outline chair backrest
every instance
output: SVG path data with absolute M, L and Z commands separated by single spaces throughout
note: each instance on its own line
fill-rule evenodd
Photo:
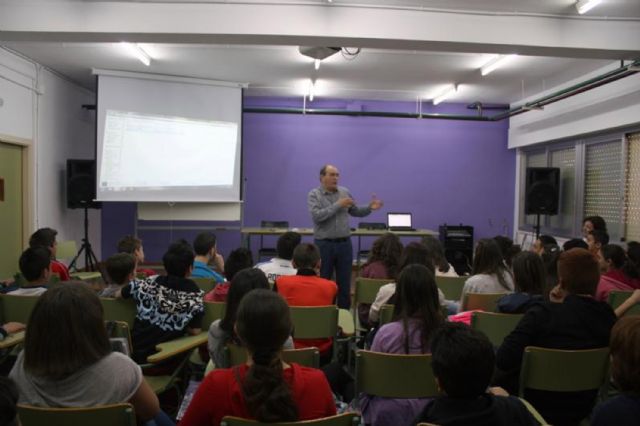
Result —
M 499 347 L 505 339 L 515 328 L 524 315 L 520 314 L 507 314 L 488 312 L 473 312 L 471 319 L 471 327 L 484 333 L 495 347 Z
M 319 368 L 319 350 L 313 346 L 308 348 L 294 349 L 287 349 L 282 351 L 282 359 L 287 363 L 293 362 L 308 367 Z M 234 366 L 243 364 L 247 361 L 248 354 L 245 348 L 231 343 L 228 343 L 224 348 L 231 366 Z
M 205 294 L 212 290 L 216 285 L 216 281 L 212 278 L 190 277 L 190 279 L 196 283 L 196 284 L 201 290 L 205 292 Z
M 290 313 L 294 328 L 293 333 L 293 337 L 297 339 L 318 339 L 336 337 L 338 326 L 338 308 L 334 305 L 324 306 L 302 307 L 294 306 L 290 307 Z
M 226 308 L 226 303 L 222 302 L 204 302 L 204 316 L 202 322 L 202 330 L 208 330 L 212 322 L 223 318 Z
M 602 348 L 583 350 L 562 350 L 534 347 L 530 346 L 525 348 L 520 375 L 520 396 L 524 395 L 524 389 L 533 389 L 546 391 L 573 392 L 598 389 L 605 385 L 608 376 L 609 354 L 609 348 Z
M 392 321 L 393 317 L 394 307 L 394 305 L 390 304 L 385 304 L 381 306 L 379 314 L 379 325 L 381 326 L 388 323 Z
M 130 330 L 132 330 L 137 311 L 135 303 L 132 299 L 99 298 L 104 309 L 104 321 L 119 321 L 126 322 Z
M 617 309 L 620 305 L 630 297 L 632 293 L 631 291 L 613 291 L 609 293 L 608 302 L 613 309 Z M 624 312 L 623 316 L 630 315 L 636 315 L 640 314 L 640 304 L 636 304 Z
M 31 312 L 40 296 L 26 296 L 6 294 L 0 296 L 0 308 L 2 323 L 9 322 L 16 322 L 27 323 L 31 313 Z
M 22 426 L 41 426 L 43 425 L 52 426 L 86 425 L 97 426 L 135 426 L 136 422 L 134 410 L 132 405 L 127 403 L 117 404 L 86 408 L 49 408 L 37 407 L 19 404 L 17 407 L 19 419 Z
M 480 310 L 490 312 L 495 312 L 497 308 L 497 301 L 508 293 L 466 293 L 464 296 L 464 300 L 462 306 L 461 311 Z
M 225 416 L 220 423 L 221 426 L 356 426 L 360 424 L 360 418 L 357 413 L 349 412 L 330 417 L 304 421 L 292 422 L 263 423 L 261 422 L 229 416 Z
M 289 222 L 287 221 L 274 221 L 262 220 L 261 223 L 261 227 L 264 228 L 289 228 Z
M 409 355 L 381 353 L 366 351 L 357 351 L 356 356 L 356 394 L 364 392 L 370 395 L 393 398 L 419 398 L 432 397 L 439 395 L 431 367 L 431 355 Z
M 468 277 L 464 276 L 460 277 L 442 277 L 436 276 L 436 283 L 438 287 L 442 292 L 447 300 L 452 300 L 457 301 L 461 298 L 464 285 Z
M 377 294 L 380 288 L 384 285 L 394 282 L 394 279 L 375 279 L 359 277 L 356 280 L 355 291 L 353 304 L 356 305 L 362 303 L 372 304 L 375 300 Z

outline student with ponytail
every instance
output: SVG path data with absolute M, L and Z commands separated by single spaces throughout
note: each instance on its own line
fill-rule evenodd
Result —
M 282 297 L 266 289 L 256 289 L 248 293 L 242 300 L 238 309 L 235 328 L 238 336 L 248 351 L 249 359 L 246 364 L 234 368 L 213 370 L 202 382 L 181 422 L 180 426 L 219 425 L 223 416 L 234 416 L 266 422 L 281 422 L 307 420 L 336 415 L 336 410 L 331 391 L 324 374 L 319 370 L 286 363 L 281 358 L 282 346 L 291 333 L 292 327 L 288 306 Z

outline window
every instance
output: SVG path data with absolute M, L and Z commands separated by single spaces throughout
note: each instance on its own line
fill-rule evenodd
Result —
M 625 199 L 624 214 L 626 225 L 624 234 L 626 241 L 640 241 L 640 132 L 627 136 L 628 150 L 628 154 L 626 164 Z
M 550 152 L 550 166 L 560 168 L 559 209 L 558 215 L 549 216 L 548 222 L 553 234 L 558 234 L 571 235 L 573 232 L 575 212 L 575 197 L 576 193 L 575 188 L 576 183 L 575 177 L 576 152 L 575 147 L 571 147 L 563 149 L 555 150 Z

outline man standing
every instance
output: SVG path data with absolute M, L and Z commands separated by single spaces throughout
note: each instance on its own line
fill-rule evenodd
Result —
M 347 188 L 338 186 L 339 172 L 334 165 L 324 165 L 320 171 L 320 186 L 311 190 L 308 195 L 308 208 L 311 214 L 314 225 L 314 232 L 315 244 L 319 247 L 321 256 L 321 277 L 331 280 L 335 266 L 337 284 L 339 289 L 338 300 L 338 307 L 348 309 L 350 306 L 350 283 L 353 257 L 348 216 L 363 217 L 382 207 L 383 202 L 374 196 L 368 206 L 357 206 Z

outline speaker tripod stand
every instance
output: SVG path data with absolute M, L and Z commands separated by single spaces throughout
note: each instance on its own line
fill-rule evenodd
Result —
M 69 266 L 69 270 L 75 269 L 77 271 L 76 262 L 84 252 L 85 266 L 85 271 L 96 271 L 98 268 L 98 261 L 96 256 L 92 249 L 89 239 L 88 232 L 89 228 L 88 211 L 88 207 L 84 205 L 84 237 L 82 240 L 82 244 L 76 255 L 73 259 Z

